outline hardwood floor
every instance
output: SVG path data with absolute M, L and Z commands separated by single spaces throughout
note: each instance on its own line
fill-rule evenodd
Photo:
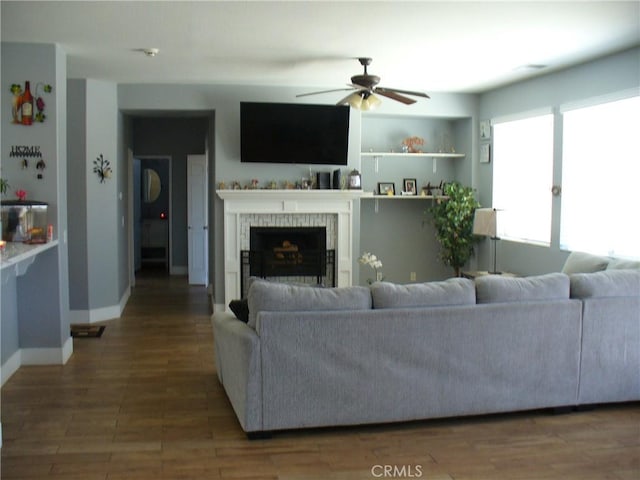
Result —
M 184 278 L 141 276 L 121 319 L 110 321 L 101 339 L 75 339 L 74 354 L 66 366 L 23 367 L 1 388 L 3 437 L 1 479 L 117 480 L 122 479 L 220 479 L 339 480 L 387 478 L 421 478 L 431 480 L 571 479 L 575 480 L 640 479 L 640 403 L 606 406 L 587 411 L 556 415 L 543 411 L 418 422 L 406 424 L 282 432 L 269 440 L 247 441 L 216 377 L 208 300 L 204 287 L 189 287 Z

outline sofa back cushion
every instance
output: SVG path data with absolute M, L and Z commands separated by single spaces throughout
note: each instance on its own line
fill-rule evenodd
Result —
M 640 270 L 617 270 L 613 269 L 592 273 L 581 273 L 570 275 L 571 297 L 581 299 L 595 297 L 605 297 L 640 296 Z
M 609 270 L 632 269 L 640 270 L 640 261 L 636 261 L 624 259 L 614 258 L 610 260 L 610 261 L 606 269 Z
M 463 278 L 454 278 L 444 281 L 420 283 L 403 285 L 386 282 L 377 282 L 371 285 L 371 293 L 374 309 L 393 308 L 421 307 L 476 304 L 474 282 Z
M 258 313 L 262 311 L 306 311 L 339 310 L 354 310 L 371 309 L 371 295 L 368 288 L 359 286 L 332 288 L 318 288 L 257 280 L 253 282 L 248 292 L 248 298 L 249 318 L 248 325 L 255 328 Z
M 489 275 L 476 278 L 476 291 L 477 303 L 496 303 L 526 301 L 535 301 L 557 299 L 569 299 L 569 293 L 570 285 L 569 276 L 562 273 L 553 273 L 543 275 L 519 278 L 515 277 L 504 277 L 500 275 Z
M 609 263 L 610 259 L 607 257 L 599 256 L 581 252 L 571 252 L 563 267 L 562 272 L 568 275 L 575 273 L 590 273 L 605 270 Z

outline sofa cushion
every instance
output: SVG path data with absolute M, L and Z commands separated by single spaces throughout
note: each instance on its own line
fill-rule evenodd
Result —
M 420 283 L 403 285 L 386 282 L 377 282 L 371 285 L 371 293 L 373 304 L 373 308 L 378 309 L 390 308 L 421 307 L 475 304 L 475 288 L 472 280 L 461 278 L 455 278 L 444 281 Z
M 371 295 L 368 288 L 359 286 L 330 288 L 318 288 L 255 280 L 248 291 L 249 319 L 248 324 L 255 329 L 257 316 L 260 311 L 307 311 L 330 310 L 352 310 L 371 309 Z
M 476 291 L 477 303 L 495 303 L 525 301 L 533 301 L 557 299 L 569 299 L 569 276 L 562 273 L 552 273 L 543 275 L 519 278 L 515 277 L 504 277 L 500 275 L 488 275 L 476 278 Z
M 640 270 L 606 270 L 601 272 L 589 273 L 581 273 L 570 275 L 571 294 L 571 298 L 609 297 L 632 296 L 640 296 Z
M 610 260 L 609 264 L 607 266 L 607 270 L 633 269 L 640 270 L 640 261 L 636 261 L 623 259 L 617 259 L 615 258 Z
M 229 309 L 233 312 L 237 319 L 242 321 L 246 323 L 248 322 L 249 312 L 248 307 L 248 303 L 247 299 L 241 299 L 239 300 L 232 300 L 229 304 Z
M 609 263 L 610 259 L 606 257 L 580 252 L 571 252 L 563 267 L 562 272 L 568 275 L 575 273 L 590 273 L 605 270 Z

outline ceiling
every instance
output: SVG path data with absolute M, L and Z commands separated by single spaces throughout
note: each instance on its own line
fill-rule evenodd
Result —
M 302 90 L 341 88 L 362 69 L 355 57 L 373 57 L 369 73 L 381 76 L 380 86 L 426 91 L 480 92 L 536 75 L 553 71 L 640 44 L 640 3 L 636 1 L 502 2 L 416 1 L 357 2 L 293 1 L 278 2 L 218 1 L 46 1 L 42 2 L 1 0 L 1 41 L 58 43 L 67 54 L 68 77 L 103 79 L 121 83 L 196 83 L 293 86 Z M 159 48 L 158 56 L 148 58 L 141 52 L 142 48 Z

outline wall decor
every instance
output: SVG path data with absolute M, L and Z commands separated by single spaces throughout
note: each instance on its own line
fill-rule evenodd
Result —
M 486 144 L 481 144 L 480 147 L 480 153 L 479 162 L 482 163 L 490 163 L 490 144 L 488 143 Z
M 403 148 L 403 152 L 410 153 L 422 153 L 422 150 L 417 147 L 425 145 L 425 141 L 422 137 L 414 136 L 405 138 L 402 142 Z
M 46 106 L 42 94 L 52 92 L 52 85 L 41 82 L 36 83 L 35 93 L 31 94 L 31 81 L 25 81 L 24 89 L 21 84 L 15 83 L 11 85 L 10 90 L 13 95 L 12 102 L 12 123 L 29 126 L 36 122 L 40 123 L 44 122 L 46 116 L 44 112 Z
M 12 157 L 36 157 L 41 158 L 42 154 L 39 146 L 15 145 L 11 147 L 11 150 L 9 156 Z
M 36 170 L 38 170 L 37 177 L 37 179 L 43 179 L 43 172 L 46 167 L 46 165 L 43 159 L 41 157 L 36 164 Z
M 100 154 L 93 162 L 94 166 L 93 170 L 98 176 L 100 180 L 100 183 L 104 183 L 106 179 L 111 177 L 112 171 L 109 161 L 103 157 L 103 154 Z
M 479 124 L 479 130 L 480 140 L 489 140 L 491 137 L 491 128 L 490 121 L 488 120 L 482 120 Z
M 395 184 L 392 182 L 378 182 L 378 194 L 381 195 L 387 195 L 391 196 L 395 195 Z

